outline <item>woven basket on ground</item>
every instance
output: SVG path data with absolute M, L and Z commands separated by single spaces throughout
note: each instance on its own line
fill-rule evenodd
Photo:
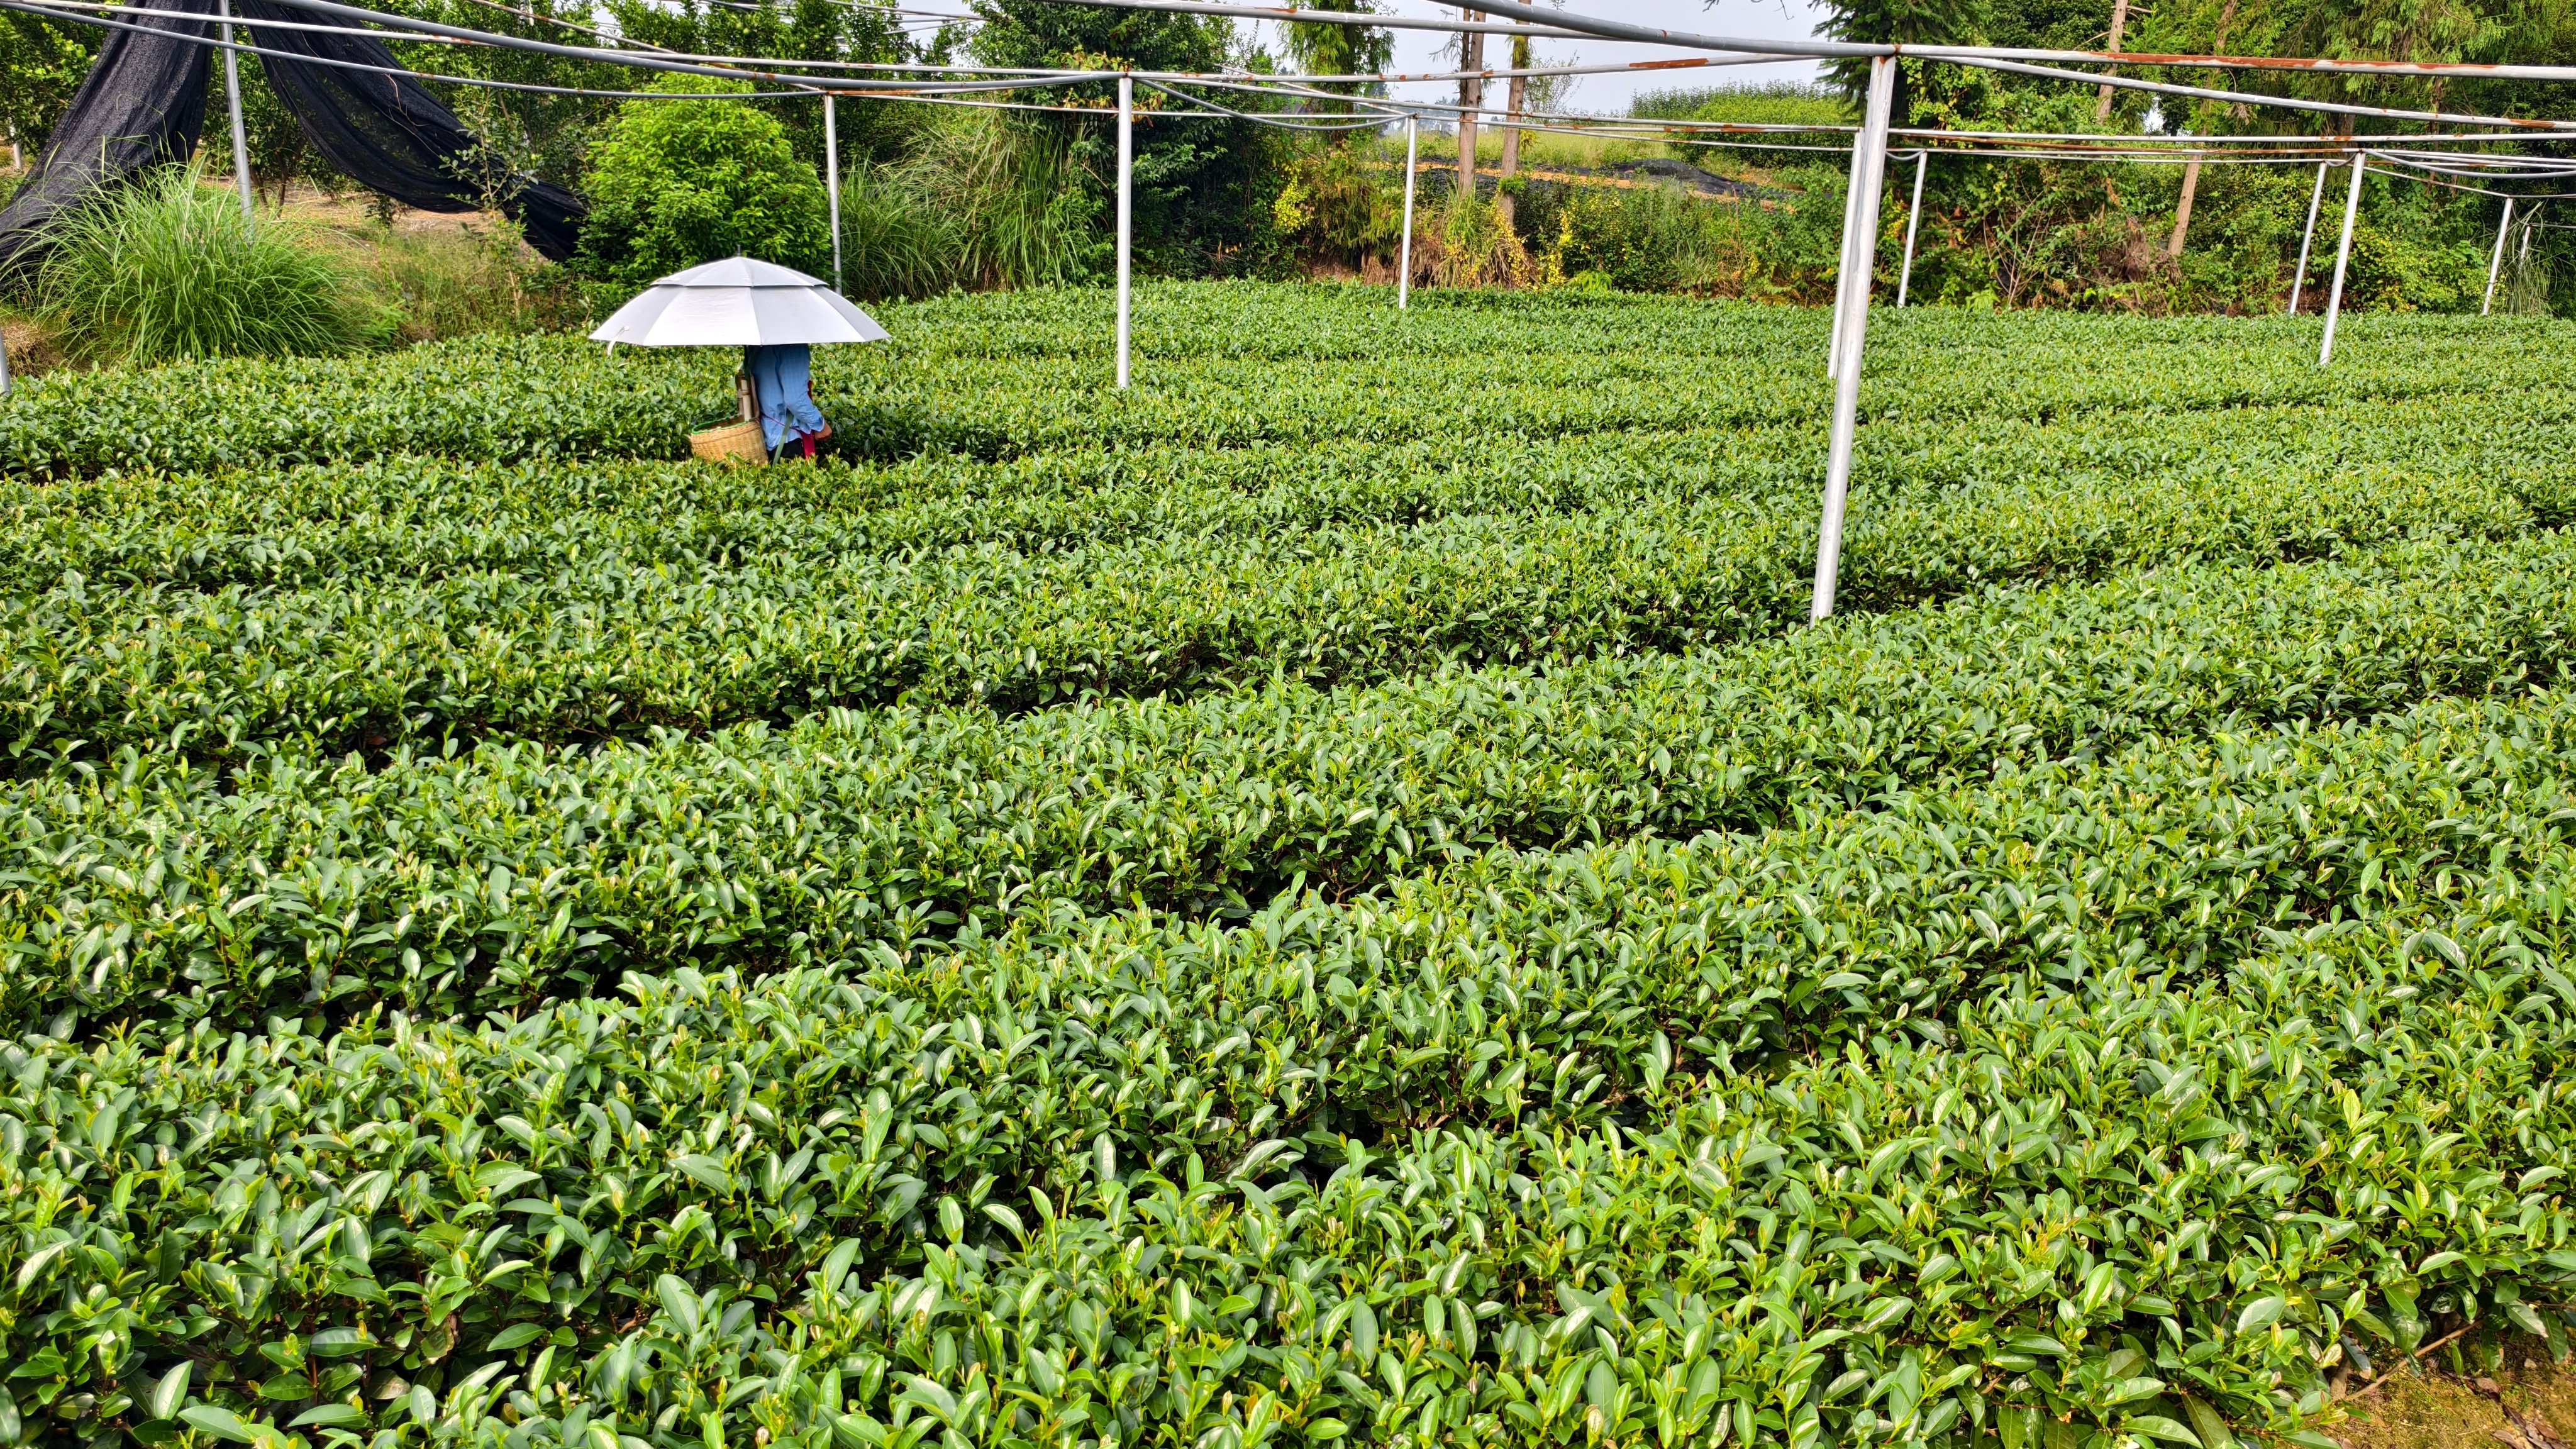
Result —
M 761 426 L 757 421 L 744 421 L 690 433 L 689 438 L 693 456 L 700 459 L 736 463 L 765 464 L 768 459 Z

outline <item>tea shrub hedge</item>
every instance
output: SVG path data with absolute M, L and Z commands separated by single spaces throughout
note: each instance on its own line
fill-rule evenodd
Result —
M 498 742 L 455 754 L 403 752 L 378 765 L 284 749 L 226 771 L 137 750 L 0 790 L 0 865 L 51 911 L 26 925 L 0 978 L 0 1013 L 31 1027 L 59 1014 L 214 1013 L 228 1026 L 314 1002 L 395 1000 L 411 1011 L 513 1008 L 555 991 L 610 989 L 624 971 L 831 959 L 948 933 L 962 921 L 991 931 L 1048 904 L 1227 917 L 1300 878 L 1336 894 L 1369 889 L 1466 852 L 1776 826 L 1818 801 L 1868 809 L 1875 791 L 2114 751 L 2138 740 L 2223 727 L 2328 724 L 2443 697 L 2515 697 L 2576 667 L 2576 542 L 2547 534 L 2473 559 L 2444 544 L 2271 570 L 2221 568 L 1987 597 L 1720 653 L 1601 660 L 1536 672 L 1450 671 L 1398 684 L 1322 693 L 1291 685 L 996 717 L 940 710 L 842 711 L 797 725 L 577 751 Z
M 2359 318 L 2330 373 L 2300 356 L 2301 323 L 1903 314 L 1876 328 L 1843 619 L 1801 630 L 1824 406 L 1819 317 L 1664 299 L 1426 295 L 1405 319 L 1364 288 L 1147 288 L 1140 389 L 1108 393 L 1092 293 L 956 297 L 887 310 L 895 345 L 820 359 L 846 451 L 820 468 L 731 473 L 673 460 L 686 425 L 723 407 L 723 359 L 609 356 L 566 338 L 447 344 L 394 357 L 50 377 L 0 402 L 0 718 L 0 1442 L 282 1449 L 1081 1449 L 1456 1445 L 2330 1449 L 2344 1390 L 2412 1355 L 2458 1369 L 2564 1348 L 2576 1283 L 2573 882 L 2576 878 L 2576 455 L 2567 328 L 2518 320 Z

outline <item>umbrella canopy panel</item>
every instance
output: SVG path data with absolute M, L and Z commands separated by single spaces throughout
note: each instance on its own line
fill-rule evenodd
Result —
M 875 321 L 820 280 L 782 266 L 738 256 L 703 265 L 656 281 L 589 335 L 594 340 L 646 346 L 704 346 L 861 343 L 885 340 L 888 335 Z

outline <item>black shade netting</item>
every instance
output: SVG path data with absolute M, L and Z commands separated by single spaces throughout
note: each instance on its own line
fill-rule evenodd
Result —
M 262 48 L 262 72 L 311 143 L 331 167 L 363 186 L 418 209 L 460 213 L 495 203 L 520 223 L 531 246 L 557 262 L 574 254 L 585 207 L 570 191 L 514 173 L 487 152 L 459 120 L 410 75 L 380 73 L 402 67 L 390 50 L 373 36 L 286 30 L 255 23 L 309 20 L 304 13 L 267 0 L 240 0 L 234 15 L 246 24 L 236 38 Z M 202 19 L 215 11 L 215 0 L 155 0 L 160 14 L 127 18 L 141 30 L 113 29 L 28 180 L 0 215 L 0 270 L 31 261 L 43 249 L 50 224 L 103 188 L 154 164 L 186 160 L 195 150 L 204 121 L 216 24 Z
M 372 190 L 417 209 L 450 212 L 475 210 L 493 202 L 520 223 L 531 246 L 556 262 L 571 257 L 586 208 L 572 192 L 513 173 L 483 148 L 457 117 L 411 76 L 348 68 L 352 65 L 400 70 L 400 61 L 373 36 L 278 29 L 257 23 L 310 21 L 309 14 L 269 0 L 238 0 L 234 13 L 249 23 L 251 41 L 263 49 L 263 74 L 313 146 L 333 169 Z
M 111 29 L 91 69 L 23 185 L 0 213 L 0 271 L 35 260 L 55 219 L 85 202 L 96 190 L 150 166 L 187 159 L 196 148 L 204 118 L 212 47 L 200 42 L 216 35 L 216 25 L 196 18 L 213 13 L 216 0 L 155 0 L 152 9 L 169 13 L 122 17 L 140 29 Z

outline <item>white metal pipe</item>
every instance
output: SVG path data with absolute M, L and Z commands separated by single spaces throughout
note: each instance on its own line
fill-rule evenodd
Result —
M 2501 259 L 2511 225 L 2514 206 L 2513 199 L 2509 197 L 2505 200 L 2503 216 L 2491 257 L 2490 273 L 2487 281 L 2481 312 L 2482 317 L 2491 314 L 2492 301 L 2500 271 Z
M 1133 128 L 1133 88 L 1131 76 L 1121 74 L 1118 84 L 1118 154 L 1116 296 L 1116 387 L 1122 391 L 1130 387 L 1130 326 L 1131 287 Z
M 1863 264 L 1839 323 L 1841 367 L 1836 376 L 1829 462 L 1818 543 L 1811 623 L 1830 616 L 1834 604 L 1842 534 L 1851 474 L 1870 288 L 1867 266 L 1875 248 L 1862 249 Z M 1875 238 L 1897 62 L 1892 56 L 1872 60 L 1870 86 L 1857 181 L 1863 198 L 1855 220 L 1862 237 Z
M 2320 163 L 2314 185 L 2303 236 L 2288 309 L 2289 314 L 2295 315 L 2298 310 L 2305 275 L 2309 262 L 2314 232 L 2321 204 L 2322 190 L 2330 163 Z
M 843 289 L 842 235 L 835 99 L 827 93 L 823 99 L 826 158 L 826 174 L 833 256 L 834 287 L 837 292 Z
M 233 37 L 229 0 L 218 0 L 218 13 L 221 18 L 221 38 L 225 43 L 223 60 L 236 185 L 244 221 L 254 220 L 254 197 L 247 157 L 246 137 L 238 74 L 237 51 L 229 47 Z
M 2478 80 L 2576 81 L 2576 66 L 2328 60 L 2311 58 L 2223 57 L 1960 46 L 1886 44 L 1709 36 L 1623 24 L 1538 8 L 1512 0 L 1474 8 L 1534 22 L 1537 27 L 1500 27 L 1533 34 L 1577 32 L 1587 36 L 1783 60 L 1877 57 L 1901 53 L 1911 58 L 1975 65 L 2040 61 L 2057 63 L 2393 76 L 2461 76 Z M 743 70 L 703 71 L 662 55 L 612 47 L 576 47 L 419 20 L 328 0 L 279 0 L 293 8 L 386 26 L 564 57 L 742 78 Z M 1488 27 L 1347 12 L 1313 12 L 1291 16 L 1298 21 L 1458 31 Z M 742 65 L 802 65 L 808 62 L 780 57 L 728 57 Z M 2070 77 L 2089 84 L 2136 84 L 2132 78 L 2077 74 Z M 2505 123 L 2540 130 L 2571 127 L 2571 122 L 2517 121 Z M 2249 95 L 2242 98 L 2262 105 L 2298 105 L 2282 96 Z M 1114 8 L 1146 8 L 1136 0 L 1078 0 Z M 1249 19 L 1277 19 L 1274 15 L 1224 7 Z M 1339 81 L 1368 80 L 1370 76 L 1323 76 L 1316 79 Z M 903 81 L 877 82 L 890 89 L 909 89 Z M 1191 0 L 1153 0 L 1156 8 Z M 2373 108 L 2335 107 L 2367 113 Z M 1057 76 L 1086 74 L 1059 70 Z
M 11 388 L 11 383 L 7 357 L 5 338 L 0 336 L 0 396 L 6 396 Z
M 2576 126 L 2571 122 L 2526 120 L 2477 114 L 2414 110 L 2317 101 L 2201 87 L 2115 75 L 2098 75 L 2015 61 L 1946 56 L 1960 64 L 2012 74 L 2114 88 L 2324 114 L 2423 121 L 2453 124 L 2506 126 L 2538 134 L 2561 134 Z M 1924 56 L 1924 52 L 1908 49 L 1908 56 Z
M 1409 287 L 1418 149 L 1418 117 L 1408 115 L 1406 119 L 1407 156 L 1405 175 L 1402 228 L 1399 265 L 1399 310 L 1409 310 Z
M 1842 320 L 1850 302 L 1858 247 L 1857 222 L 1862 184 L 1863 157 L 1868 141 L 1868 128 L 1865 124 L 1854 136 L 1852 161 L 1849 170 L 1832 325 L 1829 329 L 1827 378 L 1839 378 L 1843 333 Z
M 1819 59 L 1902 56 L 1909 58 L 1972 64 L 1999 59 L 2047 60 L 2064 63 L 2132 65 L 2153 67 L 2241 69 L 2398 76 L 2460 75 L 2482 80 L 2576 81 L 2576 66 L 2513 64 L 2395 62 L 2230 56 L 2220 57 L 1969 46 L 1757 39 L 1706 35 L 1605 20 L 1564 11 L 1542 9 L 1526 0 L 1495 0 L 1481 9 L 1529 23 L 1578 31 L 1594 37 L 1703 50 L 1744 53 L 1758 52 Z M 1135 0 L 1080 0 L 1092 4 L 1126 5 Z M 2111 78 L 2087 75 L 2085 82 L 2119 84 Z
M 1906 306 L 1910 288 L 1910 271 L 1914 255 L 1928 160 L 1928 150 L 1917 151 L 1917 171 L 1909 206 L 1903 258 L 1900 274 L 1900 288 L 1895 306 L 1900 310 Z
M 2319 362 L 2321 368 L 2330 364 L 2350 253 L 2357 221 L 2357 211 L 2368 153 L 2363 151 L 2355 156 L 2337 259 L 2331 287 Z
M 1211 3 L 1207 0 L 1061 0 L 1070 3 L 1120 9 L 1148 10 L 1227 17 L 1256 23 L 1266 21 L 1333 24 L 1460 33 L 1516 35 L 1550 39 L 1583 40 L 1596 38 L 1582 31 L 1497 22 L 1455 21 L 1312 9 Z

